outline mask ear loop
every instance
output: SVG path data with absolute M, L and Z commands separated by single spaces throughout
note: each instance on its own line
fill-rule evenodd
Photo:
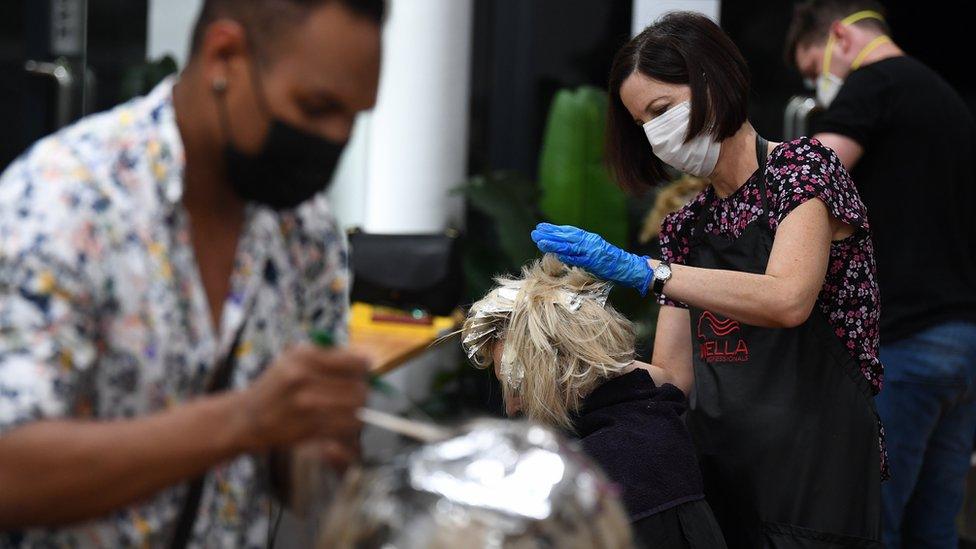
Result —
M 217 103 L 217 109 L 221 127 L 226 135 L 227 141 L 230 146 L 234 146 L 233 140 L 233 135 L 230 124 L 230 119 L 226 103 L 226 92 L 228 87 L 226 78 L 221 76 L 214 79 L 211 86 Z
M 851 65 L 851 70 L 857 70 L 861 65 L 866 57 L 877 48 L 882 45 L 892 41 L 887 35 L 882 35 L 875 38 L 860 52 Z
M 832 52 L 835 41 L 835 39 L 832 33 L 829 33 L 828 40 L 825 49 L 822 64 L 821 71 L 821 75 L 829 73 L 829 69 L 832 58 Z

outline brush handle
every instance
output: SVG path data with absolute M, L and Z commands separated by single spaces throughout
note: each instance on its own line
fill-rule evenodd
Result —
M 433 424 L 407 419 L 394 415 L 367 408 L 360 408 L 357 413 L 357 417 L 364 423 L 426 443 L 435 442 L 450 438 L 452 431 Z

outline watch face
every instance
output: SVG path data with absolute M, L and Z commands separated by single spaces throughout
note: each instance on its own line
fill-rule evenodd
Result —
M 670 266 L 662 264 L 655 271 L 655 278 L 661 280 L 665 280 L 669 278 L 672 274 Z

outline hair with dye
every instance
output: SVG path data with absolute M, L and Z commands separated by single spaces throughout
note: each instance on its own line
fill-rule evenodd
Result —
M 490 332 L 470 353 L 476 367 L 485 368 L 492 366 L 492 349 L 498 341 L 504 344 L 503 360 L 511 360 L 515 369 L 521 372 L 521 380 L 505 374 L 499 376 L 506 402 L 516 397 L 520 399 L 522 413 L 531 420 L 565 429 L 572 429 L 571 414 L 578 410 L 582 398 L 607 380 L 620 374 L 634 359 L 635 331 L 633 324 L 604 301 L 607 282 L 599 280 L 580 268 L 566 266 L 553 255 L 549 254 L 523 268 L 521 279 L 500 277 L 495 281 L 500 285 L 472 306 L 462 328 L 462 340 L 468 341 Z M 498 310 L 497 291 L 506 287 L 519 289 L 512 305 Z M 566 295 L 578 296 L 578 307 L 566 306 Z

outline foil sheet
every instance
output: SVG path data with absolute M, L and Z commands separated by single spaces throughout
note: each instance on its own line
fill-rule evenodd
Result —
M 476 548 L 492 549 L 593 548 L 619 549 L 633 547 L 629 524 L 616 489 L 582 453 L 554 431 L 524 421 L 478 420 L 461 429 L 458 435 L 445 441 L 423 445 L 389 463 L 349 473 L 324 519 L 317 546 L 322 548 L 433 549 Z
M 467 333 L 462 340 L 461 344 L 466 356 L 475 366 L 483 368 L 491 365 L 490 350 L 485 347 L 490 342 L 501 337 L 501 333 L 518 300 L 522 281 L 503 281 L 502 285 L 489 292 L 477 305 L 477 309 L 472 311 Z M 611 283 L 601 282 L 585 290 L 577 292 L 566 290 L 559 292 L 555 302 L 572 312 L 578 311 L 584 300 L 591 299 L 604 306 L 613 287 Z M 503 354 L 502 360 L 499 366 L 499 373 L 506 377 L 510 386 L 517 389 L 524 377 L 524 370 L 513 361 L 514 357 Z

